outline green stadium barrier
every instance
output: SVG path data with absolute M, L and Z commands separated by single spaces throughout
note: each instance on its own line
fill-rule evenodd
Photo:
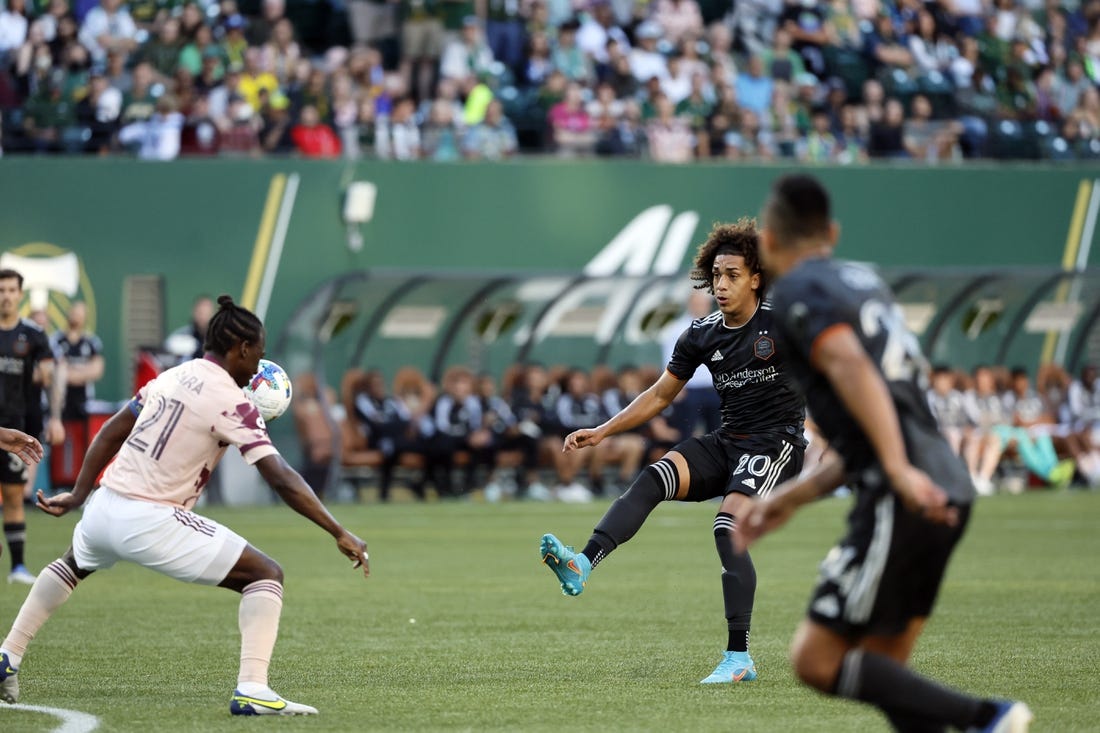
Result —
M 124 336 L 134 330 L 136 314 L 122 299 L 133 274 L 163 276 L 161 328 L 165 332 L 186 322 L 192 298 L 198 293 L 250 294 L 268 302 L 266 317 L 271 335 L 281 334 L 308 296 L 340 274 L 397 270 L 413 276 L 435 272 L 478 274 L 482 279 L 443 297 L 470 303 L 484 286 L 486 298 L 505 299 L 515 283 L 490 286 L 484 275 L 560 274 L 563 278 L 619 272 L 643 279 L 681 273 L 712 222 L 757 213 L 772 180 L 789 168 L 716 165 L 662 166 L 642 162 L 542 161 L 463 165 L 289 160 L 182 160 L 166 165 L 130 160 L 10 158 L 0 166 L 0 251 L 41 258 L 75 252 L 80 264 L 79 288 L 50 294 L 55 323 L 69 298 L 95 296 L 96 329 L 106 343 L 108 371 L 99 389 L 102 397 L 121 400 L 129 390 L 131 347 Z M 953 168 L 879 167 L 813 169 L 833 190 L 837 217 L 843 226 L 841 256 L 894 267 L 1040 268 L 1048 279 L 1066 258 L 1067 240 L 1080 252 L 1095 225 L 1094 167 L 981 166 Z M 361 224 L 344 221 L 345 193 L 353 182 L 368 182 L 376 195 Z M 406 283 L 410 305 L 428 305 L 435 295 L 429 286 Z M 462 356 L 469 342 L 453 338 L 444 362 Z M 377 353 L 403 359 L 397 343 Z M 1004 327 L 1016 317 L 1006 311 L 996 328 Z M 499 353 L 489 350 L 489 365 L 496 369 Z M 363 309 L 386 296 L 371 293 Z M 1017 338 L 1021 355 L 1032 346 Z M 1079 318 L 1095 314 L 1086 303 Z

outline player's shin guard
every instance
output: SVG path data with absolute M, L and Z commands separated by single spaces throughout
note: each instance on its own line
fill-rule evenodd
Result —
M 582 553 L 591 561 L 593 568 L 605 557 L 620 545 L 631 539 L 642 526 L 653 509 L 663 501 L 675 499 L 680 487 L 679 475 L 675 464 L 666 457 L 643 469 L 625 493 L 614 502 L 597 525 L 588 543 Z
M 268 670 L 277 636 L 282 606 L 283 590 L 282 584 L 274 580 L 260 580 L 249 584 L 243 589 L 239 609 L 239 624 L 241 636 L 241 649 L 238 685 L 246 683 L 268 684 Z
M 744 652 L 748 650 L 748 639 L 756 587 L 756 574 L 752 560 L 747 552 L 741 554 L 735 553 L 732 536 L 735 524 L 734 516 L 721 511 L 716 517 L 714 523 L 714 532 L 716 547 L 722 566 L 722 584 L 725 612 L 729 633 L 727 651 L 737 651 Z
M 56 610 L 67 601 L 79 580 L 73 569 L 62 559 L 57 559 L 51 563 L 39 574 L 19 612 L 8 635 L 3 642 L 2 650 L 8 653 L 14 667 L 18 667 L 27 647 L 38 631 Z
M 939 684 L 912 671 L 886 656 L 856 649 L 845 654 L 835 686 L 835 694 L 841 697 L 866 702 L 882 710 L 897 725 L 906 725 L 898 730 L 931 731 L 950 726 L 964 730 L 973 726 L 985 726 L 997 711 L 992 702 L 974 698 Z

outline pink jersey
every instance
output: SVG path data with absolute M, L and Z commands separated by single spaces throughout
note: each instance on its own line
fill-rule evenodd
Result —
M 196 359 L 168 370 L 143 387 L 129 405 L 138 415 L 136 424 L 102 479 L 102 484 L 117 492 L 134 498 L 188 508 L 195 504 L 216 465 L 229 445 L 236 445 L 250 466 L 263 457 L 279 453 L 271 442 L 262 418 L 250 399 L 221 366 L 207 359 Z

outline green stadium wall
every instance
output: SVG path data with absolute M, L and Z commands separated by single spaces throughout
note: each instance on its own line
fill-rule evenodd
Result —
M 273 179 L 296 173 L 298 186 L 267 318 L 270 333 L 276 334 L 302 299 L 326 279 L 348 271 L 375 268 L 464 272 L 564 272 L 580 270 L 641 212 L 660 206 L 666 218 L 694 211 L 685 223 L 692 244 L 702 240 L 711 222 L 757 213 L 771 181 L 788 168 L 714 165 L 666 166 L 633 162 L 522 161 L 505 164 L 352 163 L 291 160 L 184 160 L 166 164 L 120 159 L 5 158 L 0 165 L 0 251 L 46 252 L 41 243 L 78 254 L 95 299 L 96 329 L 105 342 L 108 369 L 99 394 L 111 400 L 127 396 L 130 356 L 124 347 L 123 282 L 131 274 L 159 274 L 165 276 L 166 331 L 185 323 L 196 293 L 242 295 Z M 813 170 L 832 188 L 842 232 L 841 256 L 893 266 L 1060 266 L 1082 187 L 1100 174 L 1097 168 L 982 166 L 938 169 L 891 167 Z M 364 242 L 360 252 L 350 251 L 342 210 L 344 192 L 351 181 L 371 182 L 378 192 L 372 219 L 358 228 Z

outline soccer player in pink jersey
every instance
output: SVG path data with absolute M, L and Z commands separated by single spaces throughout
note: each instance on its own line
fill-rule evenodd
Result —
M 0 699 L 13 704 L 18 698 L 18 669 L 28 644 L 48 618 L 68 599 L 76 585 L 93 572 L 125 559 L 183 581 L 224 587 L 240 592 L 239 623 L 242 642 L 238 683 L 229 706 L 233 715 L 289 715 L 318 713 L 315 708 L 286 700 L 268 687 L 268 671 L 282 607 L 283 572 L 279 564 L 226 527 L 191 511 L 212 471 L 229 445 L 235 446 L 289 506 L 334 536 L 339 551 L 370 575 L 366 543 L 340 526 L 297 472 L 290 468 L 270 441 L 263 419 L 242 388 L 256 371 L 265 346 L 265 332 L 259 317 L 223 295 L 205 336 L 205 356 L 168 370 L 151 382 L 105 424 L 90 446 L 73 490 L 48 499 L 39 491 L 36 505 L 56 517 L 88 503 L 73 533 L 72 547 L 40 573 L 0 650 Z M 93 491 L 95 479 L 113 457 L 97 491 Z

